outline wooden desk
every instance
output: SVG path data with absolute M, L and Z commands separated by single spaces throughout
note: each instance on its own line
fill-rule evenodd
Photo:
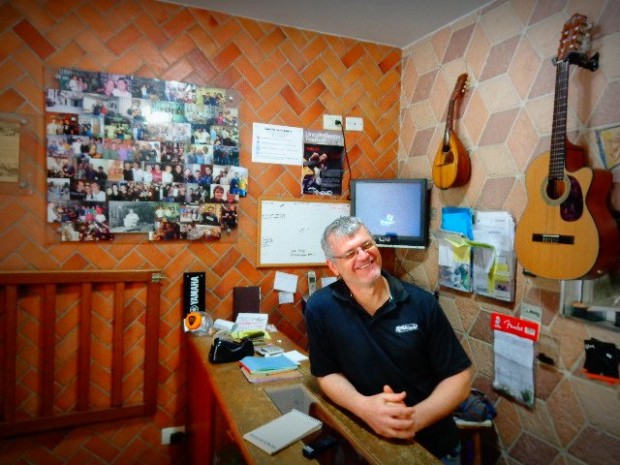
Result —
M 442 465 L 439 461 L 415 441 L 394 441 L 379 437 L 353 416 L 337 407 L 322 395 L 315 378 L 310 374 L 308 361 L 301 363 L 302 378 L 258 384 L 249 383 L 242 374 L 237 363 L 215 364 L 208 363 L 208 354 L 212 341 L 210 337 L 188 337 L 188 412 L 187 439 L 193 464 L 208 465 L 212 464 L 215 415 L 222 414 L 245 461 L 251 465 L 275 464 L 300 465 L 318 464 L 317 460 L 309 460 L 302 456 L 303 441 L 298 442 L 276 454 L 271 456 L 244 440 L 243 434 L 279 416 L 280 412 L 267 395 L 266 390 L 291 385 L 303 385 L 315 399 L 322 412 L 322 420 L 347 439 L 357 452 L 371 464 L 408 465 Z M 285 335 L 277 333 L 271 335 L 275 342 L 287 350 L 298 349 Z

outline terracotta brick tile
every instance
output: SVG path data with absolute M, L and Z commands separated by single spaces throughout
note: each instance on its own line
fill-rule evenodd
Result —
M 346 93 L 347 87 L 342 80 L 341 76 L 333 72 L 331 69 L 325 68 L 325 70 L 320 74 L 319 78 L 325 87 L 326 91 L 333 96 L 339 96 Z M 321 97 L 321 100 L 327 105 L 330 103 L 325 100 L 326 96 L 324 93 Z
M 354 86 L 349 88 L 345 94 L 341 97 L 337 99 L 338 103 L 341 108 L 350 108 L 359 102 L 364 98 L 365 94 L 364 89 L 360 86 Z
M 187 54 L 195 48 L 196 46 L 192 39 L 185 34 L 169 42 L 166 47 L 162 48 L 162 53 L 166 60 L 171 64 L 175 64 Z
M 237 18 L 241 28 L 245 34 L 247 34 L 251 37 L 254 42 L 259 42 L 261 38 L 265 35 L 265 30 L 261 27 L 262 23 L 252 20 L 244 18 Z
M 402 51 L 398 50 L 393 50 L 381 61 L 380 61 L 378 65 L 382 72 L 386 73 L 399 66 L 401 62 L 402 58 Z
M 328 88 L 332 87 L 331 83 L 338 85 L 342 85 L 341 81 L 342 79 L 342 74 L 333 71 L 326 61 L 322 59 L 316 60 L 309 66 L 304 69 L 301 74 L 302 78 L 307 82 L 311 82 L 319 77 L 324 80 L 324 82 Z M 328 72 L 327 76 L 333 77 L 333 81 L 323 75 Z
M 118 448 L 113 444 L 108 441 L 104 441 L 98 436 L 91 436 L 89 440 L 85 443 L 85 447 L 103 460 L 107 463 L 111 463 L 118 454 Z
M 194 19 L 189 9 L 180 9 L 177 13 L 173 15 L 164 23 L 163 28 L 168 36 L 172 38 L 177 37 L 183 36 L 188 27 L 194 23 Z
M 21 13 L 15 7 L 15 5 L 9 2 L 3 2 L 0 6 L 0 30 L 5 31 L 9 29 L 18 22 L 21 17 Z
M 308 44 L 303 46 L 302 55 L 307 62 L 312 62 L 318 58 L 322 55 L 327 51 L 328 45 L 323 37 L 318 36 L 313 38 Z
M 73 40 L 76 33 L 83 32 L 86 28 L 86 26 L 82 20 L 75 14 L 70 14 L 60 22 L 56 23 L 47 31 L 46 36 L 56 47 L 63 47 Z
M 306 83 L 301 77 L 299 73 L 288 63 L 283 65 L 280 69 L 280 75 L 288 82 L 290 86 L 298 92 L 301 92 L 306 87 Z
M 217 273 L 219 276 L 223 276 L 230 270 L 234 267 L 235 263 L 239 260 L 240 256 L 238 252 L 234 249 L 231 249 L 221 258 L 213 268 L 213 271 Z
M 86 6 L 85 6 L 76 11 L 78 16 L 85 22 L 89 31 L 90 31 L 100 39 L 104 41 L 110 38 L 114 32 L 111 22 L 104 16 L 100 12 Z
M 21 37 L 23 41 L 27 43 L 30 48 L 41 58 L 44 59 L 50 56 L 55 50 L 54 46 L 28 21 L 24 20 L 18 23 L 13 29 L 17 35 Z
M 120 55 L 126 50 L 129 44 L 135 44 L 139 39 L 142 35 L 138 28 L 137 28 L 132 24 L 126 27 L 126 28 L 112 36 L 106 43 L 106 45 L 114 54 Z
M 15 82 L 22 76 L 23 72 L 15 61 L 9 59 L 0 65 L 0 87 L 6 88 L 10 82 Z
M 170 66 L 163 75 L 165 79 L 170 80 L 174 80 L 183 81 L 192 71 L 192 65 L 187 60 L 183 59 Z
M 220 281 L 217 286 L 213 290 L 214 294 L 223 299 L 232 292 L 232 288 L 238 285 L 242 278 L 242 276 L 235 269 L 231 269 Z
M 273 50 L 278 48 L 286 39 L 285 35 L 281 28 L 277 27 L 259 41 L 259 46 L 263 52 L 266 55 L 272 52 Z
M 255 68 L 258 73 L 264 78 L 275 77 L 278 73 L 274 73 L 274 70 L 278 70 L 282 67 L 288 65 L 283 55 L 277 51 L 269 55 L 254 61 L 255 62 L 250 61 Z
M 320 80 L 316 80 L 307 87 L 302 93 L 302 98 L 308 105 L 316 101 L 326 89 L 325 83 Z
M 214 57 L 213 61 L 217 68 L 224 69 L 232 64 L 241 54 L 241 50 L 235 45 L 231 44 L 224 49 L 218 54 Z
M 322 104 L 320 100 L 316 100 L 311 105 L 306 107 L 299 117 L 299 122 L 296 124 L 302 127 L 322 127 L 322 116 L 326 111 L 326 107 Z
M 386 91 L 382 97 L 379 102 L 378 108 L 385 114 L 393 113 L 394 115 L 398 115 L 399 111 L 399 105 L 400 101 L 399 96 L 399 89 L 393 88 L 388 92 Z M 389 124 L 387 118 L 385 118 L 386 124 Z
M 187 31 L 187 35 L 192 39 L 198 48 L 199 52 L 206 57 L 210 57 L 216 54 L 220 49 L 220 47 L 218 43 L 214 41 L 212 37 L 202 28 L 198 26 L 193 26 Z
M 258 113 L 261 119 L 265 121 L 270 117 L 272 117 L 280 112 L 280 110 L 286 103 L 280 94 L 279 94 L 265 103 Z
M 241 31 L 239 23 L 236 19 L 231 17 L 230 19 L 224 22 L 220 23 L 215 31 L 211 34 L 212 38 L 215 42 L 219 44 L 220 48 L 224 47 L 231 42 Z
M 348 68 L 352 67 L 363 55 L 363 49 L 361 45 L 357 44 L 347 51 L 347 53 L 340 58 L 345 67 Z

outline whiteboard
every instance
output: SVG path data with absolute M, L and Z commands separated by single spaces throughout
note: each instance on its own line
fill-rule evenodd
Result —
M 348 216 L 350 212 L 349 202 L 341 201 L 269 199 L 261 199 L 259 203 L 258 267 L 269 267 L 299 265 L 325 265 L 325 256 L 320 245 L 321 237 L 326 226 L 341 216 Z

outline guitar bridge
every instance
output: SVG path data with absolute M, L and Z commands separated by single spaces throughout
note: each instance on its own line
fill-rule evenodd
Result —
M 574 244 L 574 236 L 554 234 L 548 234 L 534 233 L 532 237 L 533 242 L 554 243 L 571 245 Z

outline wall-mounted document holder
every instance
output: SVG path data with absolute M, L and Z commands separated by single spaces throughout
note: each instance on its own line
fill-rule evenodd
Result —
M 506 212 L 475 212 L 473 227 L 473 241 L 461 233 L 442 229 L 433 233 L 438 243 L 439 251 L 439 284 L 443 286 L 464 292 L 473 292 L 477 294 L 504 301 L 514 302 L 516 263 L 516 258 L 514 252 L 514 232 L 515 224 L 511 215 Z

